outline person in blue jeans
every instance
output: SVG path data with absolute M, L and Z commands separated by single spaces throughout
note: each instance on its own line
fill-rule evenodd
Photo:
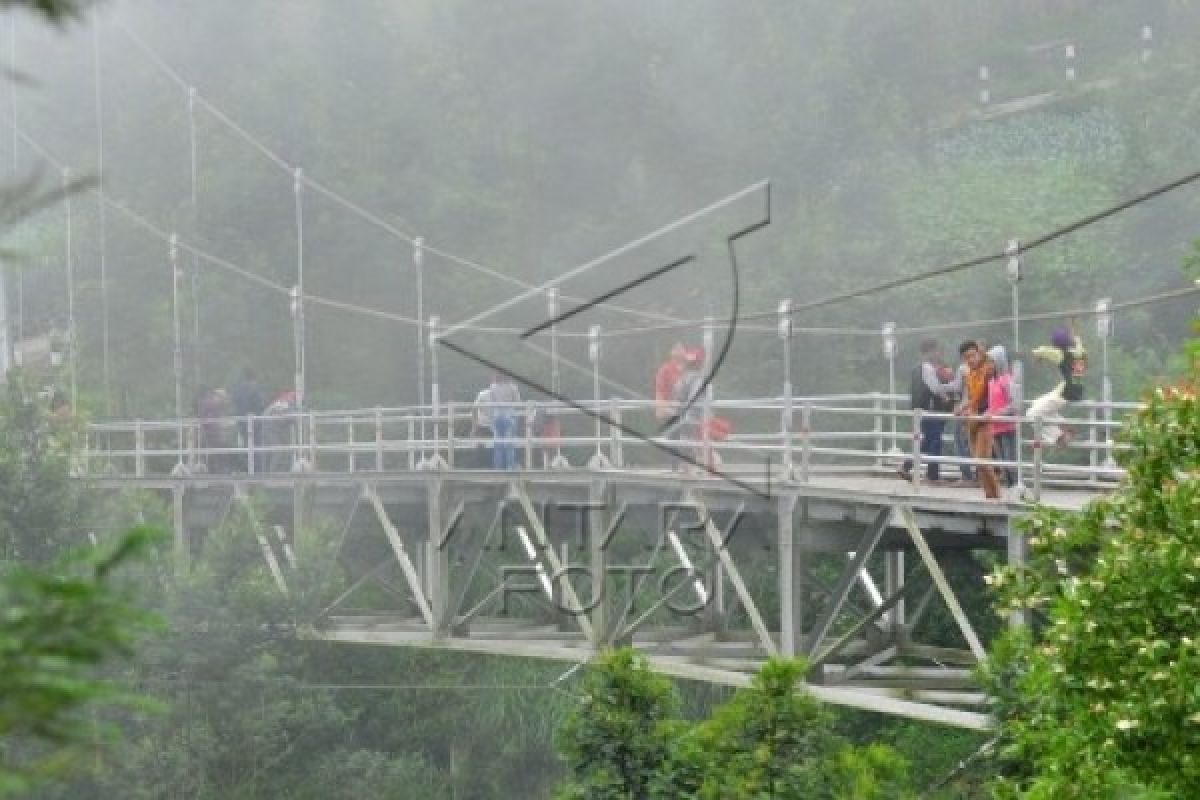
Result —
M 920 347 L 921 361 L 912 374 L 910 397 L 911 408 L 927 412 L 946 413 L 952 410 L 954 404 L 950 398 L 955 388 L 954 383 L 942 384 L 938 372 L 942 359 L 941 348 L 935 340 L 929 339 L 922 342 Z M 922 456 L 936 458 L 942 456 L 942 440 L 947 418 L 923 416 L 920 423 L 921 444 L 920 449 Z M 928 460 L 928 480 L 935 482 L 940 479 L 940 463 Z M 912 460 L 907 459 L 901 469 L 902 476 L 911 480 Z
M 519 389 L 510 377 L 495 374 L 488 392 L 492 403 L 491 418 L 494 435 L 493 460 L 493 468 L 500 470 L 515 470 L 517 466 L 515 437 L 517 425 L 517 405 L 520 401 Z

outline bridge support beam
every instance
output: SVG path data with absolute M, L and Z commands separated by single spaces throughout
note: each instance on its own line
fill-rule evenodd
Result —
M 744 509 L 740 506 L 735 512 L 728 531 L 722 532 L 714 522 L 707 508 L 694 492 L 688 491 L 687 497 L 700 513 L 705 531 L 718 559 L 717 564 L 722 567 L 729 580 L 742 607 L 749 618 L 752 627 L 765 651 L 772 656 L 778 655 L 778 648 L 728 548 L 727 544 L 740 520 Z M 720 571 L 718 571 L 714 593 L 719 596 Z
M 614 516 L 611 512 L 614 496 L 607 481 L 597 477 L 589 484 L 587 538 L 588 559 L 593 607 L 590 612 L 593 635 L 593 648 L 598 650 L 610 643 L 613 632 L 611 628 L 612 618 L 611 590 L 608 584 L 608 545 L 615 533 L 614 526 L 620 525 L 623 509 Z
M 172 489 L 173 508 L 174 558 L 176 573 L 186 572 L 189 566 L 190 556 L 185 516 L 185 501 L 186 489 L 184 485 L 178 484 Z
M 793 495 L 783 495 L 776 499 L 776 510 L 780 616 L 781 623 L 780 642 L 781 654 L 785 657 L 794 657 L 799 653 L 798 644 L 802 636 L 803 622 L 803 541 L 797 542 L 794 521 L 797 498 Z
M 889 597 L 900 595 L 893 609 L 886 614 L 887 627 L 893 638 L 900 639 L 904 637 L 906 612 L 905 601 L 902 593 L 906 586 L 905 565 L 905 551 L 901 549 L 891 549 L 885 553 L 885 581 L 884 594 Z
M 453 600 L 453 590 L 450 566 L 450 552 L 456 531 L 465 513 L 465 504 L 460 501 L 447 515 L 447 484 L 440 476 L 429 480 L 427 488 L 428 534 L 425 546 L 425 586 L 433 619 L 433 634 L 435 639 L 445 638 L 451 631 L 458 608 Z
M 917 496 L 889 484 L 875 492 L 830 478 L 831 486 L 783 484 L 770 500 L 752 497 L 718 481 L 678 474 L 569 471 L 543 474 L 424 472 L 418 474 L 168 475 L 148 486 L 172 504 L 176 568 L 186 569 L 188 553 L 202 546 L 202 532 L 229 523 L 258 538 L 262 569 L 286 591 L 296 592 L 292 530 L 281 536 L 277 523 L 336 513 L 326 571 L 346 569 L 346 586 L 303 634 L 327 639 L 580 661 L 613 644 L 633 645 L 664 671 L 741 686 L 770 654 L 809 656 L 813 694 L 846 705 L 969 727 L 987 727 L 986 701 L 969 674 L 985 645 L 955 594 L 960 586 L 947 580 L 946 561 L 976 549 L 1006 550 L 1011 564 L 1027 558 L 1024 539 L 1009 524 L 1021 508 L 933 490 Z M 929 627 L 930 608 L 945 603 L 957 626 L 950 632 Z M 371 506 L 382 530 L 356 512 Z M 721 586 L 726 590 L 724 615 L 716 610 Z M 745 510 L 740 528 L 730 525 Z
M 1008 564 L 1013 567 L 1022 567 L 1026 565 L 1029 551 L 1028 540 L 1022 531 L 1014 529 L 1010 521 L 1006 526 L 1008 530 L 1006 538 L 1007 546 Z M 1014 626 L 1024 626 L 1029 624 L 1029 610 L 1019 610 L 1013 612 L 1009 618 L 1009 625 Z
M 430 605 L 425 595 L 423 586 L 413 562 L 404 545 L 403 539 L 389 517 L 376 490 L 373 486 L 369 491 L 368 498 L 387 537 L 392 550 L 401 568 L 411 594 L 427 626 L 432 630 L 434 626 L 434 619 Z

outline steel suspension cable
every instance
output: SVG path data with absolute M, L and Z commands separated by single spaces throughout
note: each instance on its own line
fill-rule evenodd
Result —
M 195 94 L 196 102 L 244 141 L 278 167 L 292 174 L 295 168 L 292 164 L 209 100 L 202 95 L 147 42 L 119 18 L 115 24 L 155 66 L 182 88 Z M 309 176 L 303 176 L 305 185 L 381 230 L 412 245 L 417 237 L 403 230 Z M 451 262 L 522 289 L 538 289 L 542 287 L 442 248 L 426 244 L 425 250 Z M 604 304 L 603 307 L 611 311 L 665 321 L 679 321 L 678 318 L 656 312 L 634 309 L 614 304 Z M 580 303 L 579 298 L 568 298 Z
M 96 137 L 97 149 L 96 160 L 98 211 L 99 272 L 102 313 L 102 386 L 106 413 L 111 415 L 110 315 L 109 292 L 107 276 L 107 246 L 105 194 L 103 184 L 105 179 L 104 152 L 104 118 L 102 68 L 99 22 L 97 16 L 92 16 L 92 33 Z
M 1026 242 L 1019 244 L 1016 248 L 974 258 L 923 271 L 796 305 L 789 312 L 794 314 L 869 296 L 916 283 L 952 274 L 1026 253 L 1155 198 L 1196 182 L 1200 179 L 1200 171 L 1194 171 L 1174 180 L 1134 196 L 1122 202 L 1062 226 Z M 776 316 L 778 312 L 770 311 L 739 316 L 739 321 L 772 318 Z
M 1018 320 L 1022 322 L 1046 321 L 1098 315 L 1120 311 L 1193 295 L 1200 294 L 1200 286 L 1193 285 L 1135 298 L 1112 304 L 1104 311 L 1093 308 L 1083 308 L 1033 313 L 1020 316 Z M 913 335 L 991 326 L 1012 323 L 1013 317 L 1007 317 L 896 329 L 896 335 Z

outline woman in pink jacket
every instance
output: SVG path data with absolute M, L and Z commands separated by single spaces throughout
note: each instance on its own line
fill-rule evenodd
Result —
M 994 375 L 988 385 L 988 401 L 986 414 L 990 417 L 1009 417 L 1016 416 L 1018 412 L 1013 403 L 1012 378 L 1006 352 L 1003 346 L 995 346 L 987 353 L 995 368 Z M 993 457 L 1002 461 L 1015 462 L 1017 444 L 1016 423 L 1011 421 L 992 421 L 991 425 L 993 438 Z M 1014 466 L 998 467 L 998 472 L 1004 476 L 1006 485 L 1010 488 L 1016 484 L 1016 470 Z

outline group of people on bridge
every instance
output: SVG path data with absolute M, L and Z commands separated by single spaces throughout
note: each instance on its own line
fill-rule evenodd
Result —
M 912 370 L 910 407 L 920 411 L 919 450 L 930 482 L 980 486 L 988 499 L 1000 497 L 1000 483 L 1016 487 L 1019 438 L 1017 421 L 1020 410 L 1015 394 L 1009 353 L 1003 345 L 967 340 L 958 345 L 958 367 L 948 365 L 940 342 L 929 338 L 920 344 L 920 363 Z M 211 472 L 282 472 L 292 468 L 290 446 L 296 436 L 294 412 L 300 411 L 295 391 L 287 389 L 269 400 L 253 369 L 246 368 L 232 390 L 205 387 L 196 394 L 194 411 L 206 469 Z M 690 455 L 694 467 L 721 465 L 711 443 L 725 439 L 731 431 L 730 423 L 705 411 L 703 402 L 705 349 L 676 342 L 654 376 L 654 411 L 660 437 Z M 470 438 L 477 444 L 465 467 L 518 470 L 522 397 L 513 378 L 497 372 L 477 395 L 472 408 Z M 1025 418 L 1038 420 L 1042 444 L 1065 446 L 1073 436 L 1057 417 L 1068 404 L 1082 400 L 1087 355 L 1080 337 L 1066 327 L 1055 329 L 1048 344 L 1034 349 L 1029 355 L 1054 367 L 1060 375 L 1056 386 L 1030 404 Z M 524 434 L 536 440 L 545 468 L 557 457 L 562 434 L 559 418 L 539 406 L 525 422 Z M 944 480 L 940 463 L 947 426 L 951 425 L 961 481 Z M 914 464 L 910 458 L 899 469 L 904 478 L 912 480 Z M 672 458 L 673 467 L 687 459 Z
M 232 390 L 216 387 L 201 387 L 196 394 L 193 412 L 199 422 L 198 431 L 201 449 L 205 452 L 204 466 L 208 472 L 250 471 L 252 458 L 254 472 L 285 471 L 291 467 L 291 457 L 284 449 L 294 437 L 293 425 L 287 416 L 298 410 L 296 391 L 285 389 L 269 400 L 253 368 L 245 368 Z
M 982 341 L 966 340 L 957 347 L 960 363 L 955 370 L 946 363 L 941 345 L 931 338 L 920 345 L 921 359 L 911 375 L 911 409 L 922 411 L 919 434 L 921 459 L 927 459 L 927 481 L 942 482 L 940 467 L 946 424 L 954 422 L 956 456 L 977 463 L 959 462 L 962 479 L 956 483 L 981 486 L 987 498 L 1000 497 L 1000 477 L 1009 488 L 1017 485 L 1018 427 L 1016 420 L 1021 411 L 1015 397 L 1009 355 L 1003 345 L 986 346 Z M 1031 353 L 1034 359 L 1053 366 L 1060 376 L 1053 389 L 1034 400 L 1025 416 L 1039 422 L 1041 439 L 1036 444 L 1067 446 L 1073 433 L 1061 425 L 1058 416 L 1068 404 L 1083 400 L 1087 357 L 1081 338 L 1066 326 L 1054 330 L 1049 344 L 1035 348 Z M 908 459 L 900 469 L 902 477 L 912 480 L 913 461 Z M 1006 463 L 998 469 L 991 464 L 979 463 L 994 460 Z

